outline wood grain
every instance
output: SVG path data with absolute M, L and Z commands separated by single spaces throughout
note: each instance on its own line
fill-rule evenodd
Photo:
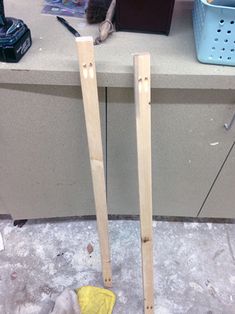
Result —
M 112 287 L 112 281 L 111 264 L 109 247 L 108 226 L 106 191 L 104 169 L 103 152 L 102 147 L 101 128 L 99 106 L 97 83 L 95 64 L 94 56 L 93 39 L 90 37 L 82 37 L 76 39 L 79 64 L 82 90 L 86 125 L 91 169 L 95 202 L 98 229 L 100 245 L 103 275 L 104 287 Z
M 142 265 L 144 297 L 144 313 L 154 313 L 154 294 L 153 271 L 153 244 L 152 221 L 152 180 L 151 149 L 151 120 L 150 89 L 150 56 L 147 52 L 142 54 L 138 54 L 134 56 L 134 71 L 135 93 L 136 119 L 137 145 L 138 171 L 139 195 L 140 218 L 141 232 Z

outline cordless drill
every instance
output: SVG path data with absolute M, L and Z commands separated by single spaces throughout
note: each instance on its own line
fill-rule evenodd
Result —
M 32 45 L 31 33 L 27 26 L 22 20 L 10 17 L 5 17 L 4 6 L 3 0 L 0 0 L 0 61 L 5 62 L 18 62 L 25 54 Z

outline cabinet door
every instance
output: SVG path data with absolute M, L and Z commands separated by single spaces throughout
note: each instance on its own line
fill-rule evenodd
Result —
M 152 90 L 152 144 L 153 174 L 153 207 L 155 215 L 186 216 L 196 217 L 210 188 L 210 187 L 230 148 L 233 140 L 231 134 L 226 131 L 223 126 L 228 120 L 234 108 L 235 91 L 183 90 Z M 107 164 L 108 198 L 110 211 L 115 214 L 138 214 L 137 164 L 136 151 L 135 120 L 135 112 L 133 90 L 129 89 L 108 89 L 107 128 Z
M 200 217 L 206 217 L 229 218 L 235 218 L 235 152 L 234 143 L 231 150 L 224 163 L 223 168 L 221 168 L 218 177 L 215 181 L 207 198 L 200 214 Z
M 12 215 L 14 219 L 56 217 L 67 216 L 88 215 L 95 214 L 92 188 L 86 131 L 85 126 L 81 92 L 78 87 L 64 86 L 7 85 L 0 85 L 0 213 L 7 213 Z M 103 130 L 105 130 L 104 123 L 104 88 L 100 92 L 102 114 Z

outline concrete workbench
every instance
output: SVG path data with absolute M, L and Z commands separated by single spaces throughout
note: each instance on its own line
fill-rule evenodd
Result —
M 147 51 L 151 52 L 152 92 L 153 191 L 154 214 L 168 216 L 235 217 L 235 147 L 235 125 L 227 132 L 223 125 L 231 121 L 235 111 L 235 68 L 202 64 L 197 61 L 195 51 L 191 15 L 192 1 L 177 1 L 170 36 L 129 33 L 122 32 L 114 33 L 105 44 L 95 47 L 96 64 L 97 68 L 106 172 L 109 214 L 138 214 L 138 202 L 135 125 L 132 54 L 138 52 Z M 75 43 L 72 35 L 56 21 L 55 17 L 41 14 L 42 0 L 23 0 L 19 3 L 13 0 L 8 0 L 5 5 L 7 15 L 23 18 L 32 31 L 33 45 L 25 57 L 17 64 L 0 64 L 0 214 L 10 214 L 15 218 L 34 218 L 85 215 L 95 214 L 81 92 Z M 97 36 L 97 26 L 87 26 L 84 19 L 68 18 L 69 22 L 83 35 Z

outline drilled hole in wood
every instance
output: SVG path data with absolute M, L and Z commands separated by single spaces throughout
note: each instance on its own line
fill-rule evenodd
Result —
M 149 86 L 149 82 L 148 77 L 145 77 L 144 84 L 145 93 L 146 92 L 148 92 Z
M 85 79 L 88 77 L 88 73 L 87 66 L 86 64 L 83 64 L 83 75 Z
M 142 240 L 143 243 L 149 242 L 150 240 L 150 238 L 148 237 L 144 237 Z
M 138 85 L 139 91 L 141 94 L 142 90 L 142 78 L 139 78 L 138 81 L 139 82 Z
M 92 78 L 93 80 L 94 76 L 94 72 L 93 65 L 91 62 L 89 65 L 89 74 L 90 78 Z

